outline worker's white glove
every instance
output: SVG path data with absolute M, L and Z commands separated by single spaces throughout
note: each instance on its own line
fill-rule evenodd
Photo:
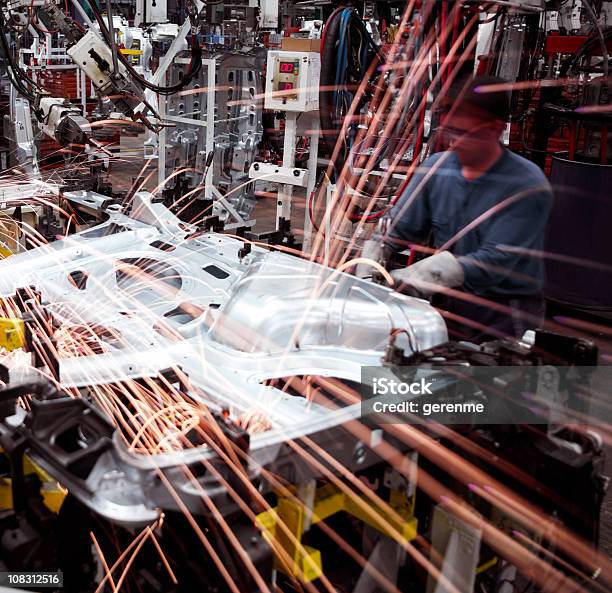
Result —
M 461 286 L 464 281 L 464 270 L 454 255 L 447 251 L 442 251 L 415 263 L 408 267 L 392 271 L 391 275 L 397 284 L 396 289 L 402 291 L 401 285 L 405 285 L 407 289 L 414 288 L 419 292 L 425 295 L 433 294 L 442 288 L 451 288 Z
M 370 259 L 380 263 L 383 255 L 383 248 L 380 239 L 370 239 L 365 242 L 360 257 Z M 358 263 L 355 272 L 355 276 L 362 279 L 371 278 L 375 270 L 375 269 L 371 264 L 365 263 Z

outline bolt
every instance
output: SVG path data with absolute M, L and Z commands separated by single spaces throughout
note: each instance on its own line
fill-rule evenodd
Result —
M 356 463 L 360 465 L 364 463 L 366 459 L 366 450 L 364 445 L 362 442 L 358 442 L 355 447 L 353 452 L 353 456 Z

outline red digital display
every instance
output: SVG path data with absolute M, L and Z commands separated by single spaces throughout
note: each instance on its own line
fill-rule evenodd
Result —
M 292 62 L 280 62 L 279 67 L 279 71 L 282 73 L 293 73 L 295 69 L 295 64 Z
M 280 89 L 278 89 L 282 91 L 286 90 L 290 90 L 294 89 L 294 83 L 290 82 L 281 82 L 280 85 Z

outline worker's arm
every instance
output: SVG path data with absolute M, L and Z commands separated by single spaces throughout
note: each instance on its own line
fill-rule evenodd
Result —
M 395 252 L 405 249 L 411 242 L 423 242 L 429 233 L 430 225 L 429 207 L 427 203 L 427 182 L 431 165 L 435 161 L 431 156 L 419 167 L 395 204 L 387 215 L 380 222 L 371 238 L 364 243 L 361 256 L 362 260 L 371 260 L 379 262 L 384 258 L 384 251 Z M 370 278 L 374 269 L 368 262 L 362 261 L 356 268 L 355 275 L 361 278 Z
M 538 290 L 542 278 L 530 274 L 534 267 L 534 254 L 528 252 L 542 250 L 545 229 L 552 203 L 552 193 L 549 186 L 542 185 L 514 194 L 499 204 L 496 211 L 490 211 L 483 215 L 484 220 L 476 227 L 483 233 L 481 247 L 475 251 L 457 258 L 464 272 L 464 288 L 470 292 L 477 293 L 489 290 L 508 279 L 516 281 L 517 285 L 533 285 L 534 290 Z
M 389 214 L 389 223 L 385 239 L 386 246 L 396 251 L 400 251 L 408 247 L 410 243 L 421 243 L 425 241 L 431 229 L 431 215 L 429 206 L 427 189 L 428 181 L 431 177 L 431 169 L 435 161 L 430 156 L 417 170 Z

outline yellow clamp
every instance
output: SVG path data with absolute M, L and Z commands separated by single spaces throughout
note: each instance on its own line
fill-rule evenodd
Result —
M 16 318 L 12 318 L 0 317 L 0 346 L 8 351 L 11 351 L 25 346 L 25 328 L 23 320 Z
M 303 504 L 294 498 L 279 497 L 277 507 L 261 513 L 256 517 L 260 528 L 275 552 L 275 567 L 285 573 L 306 583 L 322 576 L 323 572 L 321 555 L 320 551 L 301 544 L 307 510 Z M 413 501 L 407 498 L 405 494 L 392 490 L 388 504 L 391 510 L 375 505 L 369 500 L 357 494 L 346 494 L 331 484 L 319 488 L 316 492 L 310 523 L 314 525 L 339 512 L 346 512 L 357 518 L 401 544 L 414 539 L 417 534 L 417 520 L 413 515 Z M 283 528 L 276 526 L 279 521 L 283 524 Z
M 28 456 L 24 456 L 24 474 L 36 473 L 41 481 L 41 487 L 40 492 L 44 503 L 51 512 L 58 513 L 68 492 L 44 470 L 32 461 Z M 3 475 L 0 479 L 0 511 L 5 511 L 13 508 L 13 502 L 11 482 L 11 478 Z
M 13 255 L 13 252 L 3 244 L 0 244 L 0 259 L 5 259 Z

